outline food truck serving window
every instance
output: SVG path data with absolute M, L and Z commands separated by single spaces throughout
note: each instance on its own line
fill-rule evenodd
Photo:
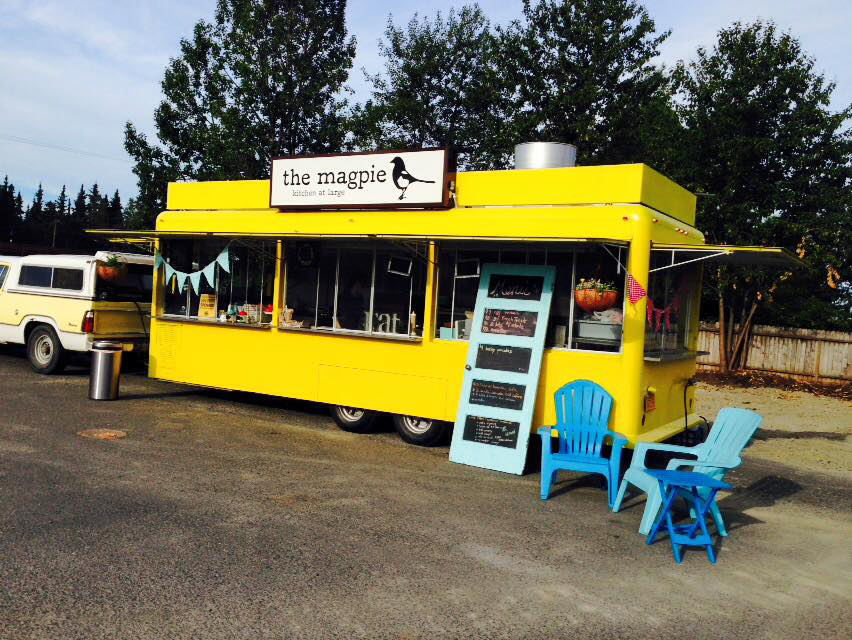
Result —
M 201 277 L 197 294 L 189 282 L 182 291 L 175 277 L 165 289 L 163 297 L 163 311 L 165 315 L 212 321 L 226 321 L 234 324 L 255 325 L 270 325 L 272 321 L 273 299 L 276 257 L 276 241 L 237 241 L 226 238 L 210 239 L 168 239 L 162 241 L 160 250 L 163 257 L 174 269 L 187 273 L 196 272 L 215 261 L 224 248 L 228 247 L 230 273 L 216 263 L 214 270 L 214 284 L 210 284 L 205 277 Z
M 510 264 L 544 264 L 556 266 L 556 273 L 546 345 L 551 348 L 567 348 L 586 351 L 620 352 L 622 343 L 623 301 L 627 247 L 594 243 L 572 243 L 568 245 L 529 245 L 514 243 L 463 245 L 444 243 L 438 249 L 438 277 L 437 338 L 469 340 L 482 265 L 487 263 Z
M 428 249 L 424 242 L 401 247 L 390 243 L 305 241 L 286 241 L 284 247 L 286 274 L 284 306 L 281 321 L 282 328 L 403 337 L 422 336 Z
M 697 302 L 696 298 L 701 277 L 701 262 L 691 262 L 671 267 L 671 256 L 666 252 L 651 251 L 651 256 L 648 289 L 645 347 L 646 357 L 664 359 L 674 355 L 687 353 L 694 349 L 696 335 L 691 330 L 693 326 L 692 318 L 697 309 Z

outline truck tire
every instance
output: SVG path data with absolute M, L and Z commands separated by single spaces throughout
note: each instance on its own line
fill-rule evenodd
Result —
M 396 430 L 401 438 L 408 443 L 420 446 L 433 446 L 441 444 L 445 441 L 450 431 L 451 425 L 447 422 L 419 417 L 394 414 L 393 419 Z
M 47 375 L 61 372 L 65 367 L 67 355 L 52 327 L 45 325 L 40 325 L 31 332 L 27 341 L 27 355 L 32 368 L 38 373 Z
M 340 429 L 348 432 L 362 434 L 371 433 L 375 431 L 377 424 L 378 412 L 340 405 L 331 405 L 330 410 L 331 415 Z

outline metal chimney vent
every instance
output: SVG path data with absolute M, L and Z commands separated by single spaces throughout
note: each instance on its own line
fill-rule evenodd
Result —
M 515 145 L 514 158 L 515 169 L 540 169 L 574 167 L 576 163 L 577 147 L 571 144 L 550 142 L 528 142 Z

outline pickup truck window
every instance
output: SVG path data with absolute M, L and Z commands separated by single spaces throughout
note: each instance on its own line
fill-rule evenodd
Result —
M 79 269 L 55 268 L 53 270 L 52 288 L 57 289 L 80 291 L 83 287 L 83 270 Z
M 4 283 L 8 272 L 8 266 L 6 265 L 0 264 L 0 289 L 2 289 Z
M 31 286 L 48 288 L 51 286 L 52 274 L 52 268 L 39 266 L 25 265 L 21 267 L 18 283 L 21 286 Z
M 82 269 L 58 268 L 43 266 L 23 265 L 21 269 L 18 282 L 18 286 L 26 286 L 77 291 L 82 291 L 83 285 L 84 273 Z
M 152 298 L 153 274 L 153 266 L 140 264 L 126 264 L 125 272 L 119 279 L 108 282 L 99 278 L 96 282 L 95 298 L 102 301 L 121 302 L 135 302 L 150 303 Z

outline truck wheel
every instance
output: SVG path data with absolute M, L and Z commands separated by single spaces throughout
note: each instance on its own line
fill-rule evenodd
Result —
M 450 424 L 443 421 L 404 415 L 394 414 L 393 419 L 395 427 L 400 437 L 406 442 L 421 446 L 434 446 L 443 443 L 450 430 Z
M 33 330 L 30 334 L 27 343 L 27 350 L 29 362 L 35 371 L 42 374 L 49 374 L 61 372 L 66 362 L 66 354 L 55 332 L 50 326 L 42 325 Z
M 331 415 L 337 424 L 342 430 L 353 433 L 365 434 L 375 431 L 378 416 L 377 412 L 363 409 L 339 405 L 332 405 L 330 408 Z

